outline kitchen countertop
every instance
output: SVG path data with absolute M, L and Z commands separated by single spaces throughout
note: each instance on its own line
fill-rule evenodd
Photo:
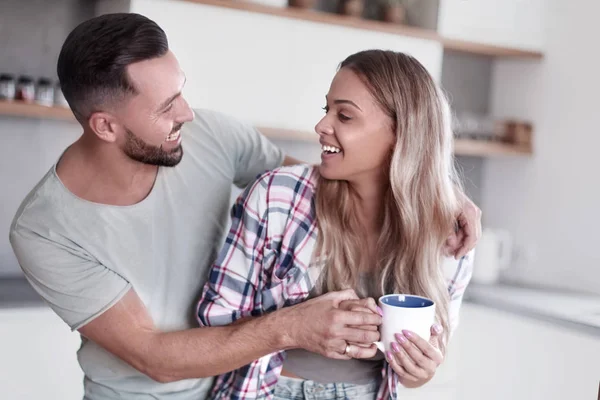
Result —
M 564 291 L 529 287 L 512 284 L 503 284 L 485 285 L 472 283 L 468 286 L 463 302 L 488 307 L 539 320 L 600 337 L 600 296 L 589 295 Z M 42 298 L 38 295 L 24 278 L 17 277 L 13 278 L 0 278 L 0 309 L 13 308 L 48 307 Z
M 486 285 L 471 283 L 468 287 L 464 298 L 464 302 L 488 307 L 543 321 L 588 334 L 600 337 L 600 296 L 579 293 L 568 291 L 529 287 L 512 284 L 502 284 Z
M 36 307 L 45 307 L 46 304 L 41 297 L 37 294 L 26 280 L 25 278 L 14 277 L 16 278 L 0 278 L 0 309 L 11 308 Z

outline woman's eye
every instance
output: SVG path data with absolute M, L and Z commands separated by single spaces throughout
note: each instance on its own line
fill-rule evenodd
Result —
M 325 106 L 321 108 L 325 111 L 326 114 L 329 110 L 329 107 L 327 106 Z
M 351 119 L 351 118 L 341 113 L 340 114 L 339 112 L 338 117 L 340 120 L 340 121 L 345 122 Z

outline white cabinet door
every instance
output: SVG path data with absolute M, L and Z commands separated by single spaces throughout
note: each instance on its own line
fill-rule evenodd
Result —
M 479 400 L 483 398 L 487 400 L 537 400 L 596 399 L 598 394 L 598 386 L 600 379 L 600 336 L 589 335 L 555 325 L 480 306 L 465 304 L 462 310 L 461 322 L 454 351 L 459 351 L 457 400 Z
M 80 344 L 80 338 L 78 332 L 71 332 L 67 325 L 61 320 L 47 307 L 31 308 L 0 309 L 0 398 L 14 400 L 48 399 L 81 400 L 83 396 L 83 374 L 77 361 L 76 353 Z
M 545 0 L 504 0 L 500 1 L 472 0 L 440 0 L 440 5 L 438 17 L 438 31 L 445 37 L 474 41 L 494 45 L 513 47 L 528 50 L 542 50 L 544 43 L 544 13 L 546 4 Z

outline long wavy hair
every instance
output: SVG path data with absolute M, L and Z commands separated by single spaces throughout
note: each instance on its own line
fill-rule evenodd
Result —
M 360 77 L 380 107 L 389 116 L 396 140 L 389 162 L 385 167 L 388 179 L 381 210 L 381 228 L 377 242 L 376 259 L 369 258 L 364 251 L 364 229 L 357 216 L 359 212 L 357 199 L 349 182 L 319 177 L 315 201 L 317 224 L 319 231 L 315 253 L 324 257 L 324 269 L 317 287 L 322 292 L 351 288 L 360 289 L 360 275 L 367 265 L 376 280 L 377 291 L 367 295 L 376 296 L 392 293 L 408 293 L 428 297 L 436 303 L 436 320 L 445 329 L 439 346 L 444 352 L 449 332 L 449 297 L 441 266 L 445 241 L 455 228 L 458 205 L 456 191 L 460 189 L 454 166 L 450 108 L 444 95 L 422 64 L 409 55 L 392 51 L 370 50 L 353 54 L 340 64 L 340 68 L 348 68 Z

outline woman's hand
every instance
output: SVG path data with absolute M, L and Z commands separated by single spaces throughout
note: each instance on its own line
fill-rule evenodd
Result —
M 386 354 L 386 359 L 398 376 L 401 384 L 406 387 L 411 388 L 419 387 L 426 383 L 433 378 L 437 369 L 444 359 L 443 355 L 437 346 L 442 329 L 440 325 L 436 324 L 431 327 L 431 340 L 428 342 L 414 333 L 406 330 L 399 334 L 396 334 L 397 342 L 392 343 L 393 351 Z

